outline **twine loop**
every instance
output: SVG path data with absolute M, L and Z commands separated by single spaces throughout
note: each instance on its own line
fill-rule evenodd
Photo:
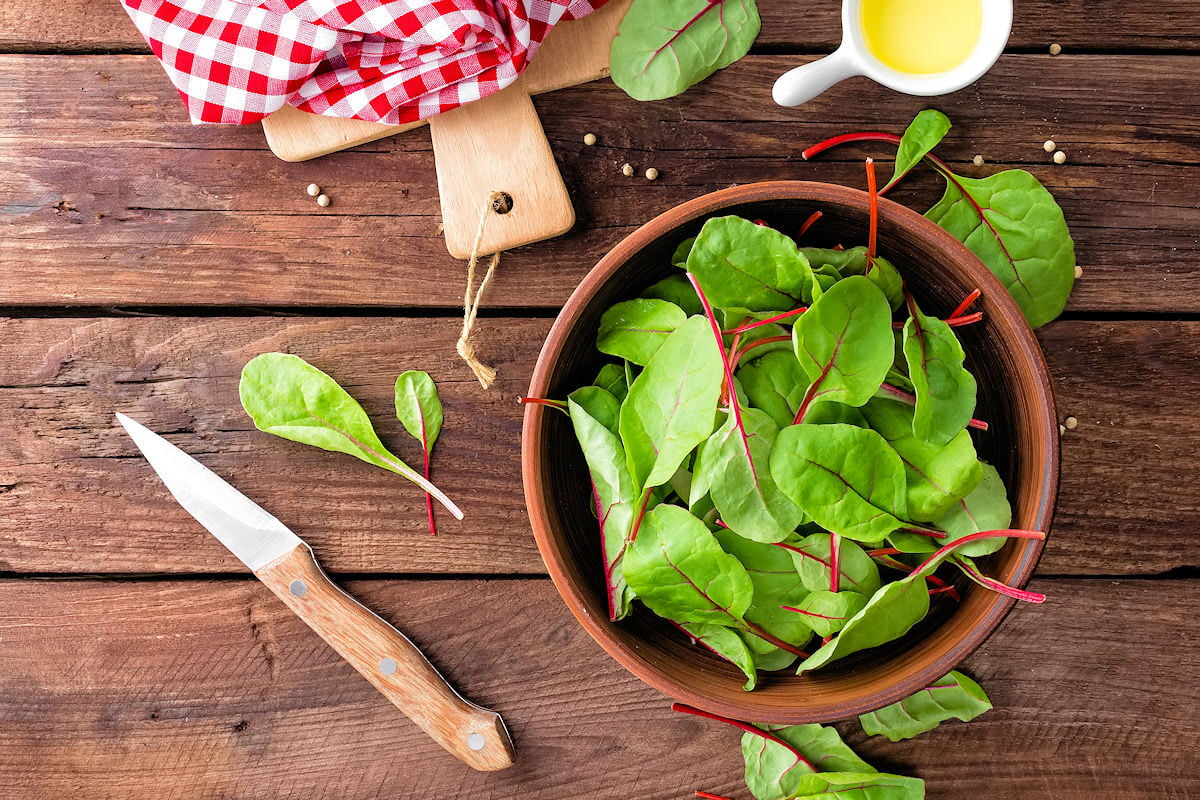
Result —
M 498 209 L 497 203 L 505 203 L 508 196 L 503 192 L 493 191 L 487 198 L 483 206 L 468 264 L 466 286 L 464 294 L 464 313 L 462 330 L 456 345 L 456 350 L 470 368 L 485 389 L 490 388 L 496 376 L 496 370 L 480 361 L 471 340 L 480 304 L 485 291 L 492 279 L 500 258 L 500 251 L 492 255 L 483 278 L 479 283 L 478 290 L 474 289 L 475 274 L 479 259 L 479 252 L 489 215 Z

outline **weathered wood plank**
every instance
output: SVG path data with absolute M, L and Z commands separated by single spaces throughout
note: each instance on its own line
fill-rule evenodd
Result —
M 549 320 L 485 319 L 480 326 L 480 355 L 500 368 L 498 388 L 483 392 L 453 350 L 457 319 L 122 318 L 101 320 L 29 319 L 0 322 L 0 340 L 8 343 L 0 378 L 0 537 L 0 572 L 183 572 L 241 570 L 240 565 L 173 503 L 111 416 L 124 410 L 193 453 L 294 527 L 333 570 L 354 572 L 539 573 L 544 569 L 528 530 L 519 478 L 520 410 L 513 398 L 524 391 Z M 1056 322 L 1042 331 L 1062 414 L 1078 417 L 1079 427 L 1065 435 L 1059 514 L 1040 570 L 1045 574 L 1147 574 L 1200 564 L 1194 533 L 1200 522 L 1195 490 L 1200 474 L 1194 452 L 1200 445 L 1189 398 L 1199 390 L 1200 323 L 1144 322 Z M 439 383 L 448 423 L 435 455 L 435 479 L 467 512 L 461 524 L 442 514 L 440 536 L 426 534 L 421 494 L 400 478 L 343 455 L 329 454 L 254 431 L 237 399 L 237 375 L 247 359 L 270 349 L 295 352 L 329 371 L 366 405 L 384 439 L 407 459 L 419 454 L 392 414 L 392 383 L 404 368 L 425 368 Z
M 1031 0 L 1017 4 L 1010 47 L 1044 47 L 1056 40 L 1068 50 L 1086 48 L 1196 50 L 1200 29 L 1193 7 L 1185 0 L 1162 0 L 1153 4 L 1120 2 L 1116 0 Z M 83 0 L 28 0 L 0 6 L 0 50 L 15 52 L 70 52 L 110 50 L 148 50 L 139 34 L 117 3 L 94 4 Z M 838 3 L 798 4 L 784 0 L 763 0 L 759 4 L 763 24 L 757 45 L 776 48 L 831 49 L 841 39 Z
M 280 162 L 265 150 L 258 129 L 189 126 L 173 89 L 148 56 L 0 56 L 0 107 L 23 109 L 0 120 L 0 190 L 6 199 L 0 214 L 0 303 L 30 305 L 369 305 L 451 307 L 459 303 L 461 265 L 448 256 L 439 232 L 436 182 L 427 132 L 419 131 L 300 165 Z M 1200 73 L 1188 57 L 1083 57 L 1015 56 L 1006 58 L 976 88 L 937 101 L 959 123 L 942 152 L 969 174 L 987 173 L 1011 164 L 1028 164 L 1060 199 L 1077 238 L 1079 259 L 1086 271 L 1070 307 L 1081 310 L 1199 311 L 1200 141 L 1191 134 L 1194 99 L 1200 96 Z M 540 101 L 542 114 L 575 200 L 580 223 L 569 236 L 509 253 L 487 300 L 493 306 L 557 306 L 602 253 L 643 221 L 691 197 L 735 183 L 769 179 L 809 179 L 861 185 L 863 154 L 890 155 L 890 148 L 852 149 L 803 164 L 798 155 L 805 146 L 835 133 L 864 128 L 901 129 L 926 100 L 896 95 L 864 80 L 842 84 L 801 112 L 777 108 L 768 100 L 769 83 L 793 58 L 750 57 L 699 90 L 661 104 L 638 104 L 606 83 L 565 91 Z M 925 173 L 895 197 L 924 208 L 938 197 L 937 179 Z M 658 167 L 663 177 L 653 183 L 619 174 L 623 162 Z M 1054 137 L 1071 155 L 1065 167 L 1052 165 L 1040 142 Z M 312 180 L 327 188 L 335 203 L 320 210 L 302 190 Z M 601 137 L 596 148 L 580 143 L 587 129 Z M 81 87 L 70 103 L 62 100 L 62 85 Z M 980 170 L 968 162 L 980 152 L 992 163 Z M 1128 292 L 1131 273 L 1145 292 Z
M 744 798 L 737 731 L 670 712 L 668 700 L 629 675 L 595 645 L 570 616 L 548 581 L 355 581 L 346 588 L 408 633 L 466 695 L 504 714 L 517 742 L 518 764 L 505 772 L 480 775 L 458 764 L 419 732 L 255 581 L 0 581 L 0 639 L 0 770 L 9 796 L 55 799 L 81 785 L 93 796 L 109 798 L 292 797 L 321 798 L 521 798 L 556 800 L 568 797 L 682 798 L 700 787 Z M 1199 608 L 1194 581 L 1056 581 L 1034 582 L 1053 599 L 1044 606 L 1017 608 L 989 642 L 965 664 L 993 698 L 995 709 L 968 725 L 953 722 L 907 743 L 866 740 L 853 722 L 840 726 L 868 762 L 926 778 L 931 800 L 989 797 L 997 800 L 1190 797 L 1200 792 L 1200 769 L 1185 746 L 1200 733 L 1192 711 L 1200 701 L 1193 675 L 1200 667 Z M 1114 657 L 1148 621 L 1160 646 L 1144 648 L 1137 658 Z

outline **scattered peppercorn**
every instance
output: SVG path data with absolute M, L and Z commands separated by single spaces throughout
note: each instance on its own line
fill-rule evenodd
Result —
M 1046 140 L 1043 145 L 1043 149 L 1048 153 L 1054 152 L 1057 148 L 1056 143 L 1052 140 Z
M 1052 43 L 1049 47 L 1049 51 L 1050 55 L 1055 56 L 1059 55 L 1062 51 L 1062 46 L 1058 43 Z
M 596 135 L 592 133 L 588 133 L 583 137 L 583 141 L 585 145 L 590 146 L 595 145 L 597 141 Z
M 1075 265 L 1074 272 L 1075 278 L 1081 278 L 1083 274 L 1083 268 L 1077 265 Z
M 321 207 L 327 207 L 331 204 L 331 200 L 329 196 L 325 194 L 320 194 L 317 198 L 317 204 Z
M 651 167 L 646 170 L 645 175 L 646 179 L 653 181 L 659 177 L 659 171 L 655 168 Z
M 1059 426 L 1059 430 L 1060 436 L 1065 434 L 1066 433 L 1066 429 L 1064 425 L 1060 424 Z
M 622 174 L 628 177 L 634 175 L 634 169 L 632 165 L 627 163 L 621 167 Z
M 314 183 L 310 183 L 307 187 L 306 191 L 309 196 L 314 197 L 318 196 L 321 192 L 319 185 Z
M 985 161 L 982 155 L 976 154 L 973 159 L 973 164 L 976 166 L 980 166 L 984 165 Z
M 1063 150 L 1059 150 L 1054 153 L 1053 158 L 1054 163 L 1059 164 L 1064 164 L 1068 158 Z
M 1078 425 L 1078 420 L 1072 416 L 1068 416 L 1064 421 L 1064 426 L 1069 430 L 1074 430 Z

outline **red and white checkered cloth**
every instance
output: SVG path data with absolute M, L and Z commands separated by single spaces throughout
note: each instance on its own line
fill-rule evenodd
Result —
M 559 21 L 580 18 L 608 0 L 262 0 L 121 0 L 126 9 L 181 94 L 194 123 L 252 123 L 288 104 L 319 114 L 393 124 L 426 118 L 488 95 L 514 82 L 551 28 Z

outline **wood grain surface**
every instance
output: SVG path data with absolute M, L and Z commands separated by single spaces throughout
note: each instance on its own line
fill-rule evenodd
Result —
M 500 370 L 496 389 L 483 391 L 452 348 L 459 329 L 453 319 L 220 317 L 216 318 L 18 319 L 0 322 L 7 358 L 0 365 L 0 429 L 11 431 L 0 447 L 0 570 L 20 572 L 238 572 L 241 565 L 174 503 L 111 416 L 120 409 L 189 451 L 293 527 L 329 569 L 342 572 L 541 573 L 545 569 L 532 541 L 518 478 L 521 410 L 514 399 L 524 391 L 550 320 L 485 319 L 480 326 L 481 357 Z M 1192 405 L 1177 402 L 1182 393 L 1200 391 L 1200 322 L 1120 322 L 1059 321 L 1041 330 L 1062 417 L 1076 416 L 1080 426 L 1063 437 L 1062 485 L 1056 522 L 1040 567 L 1043 574 L 1153 574 L 1200 564 L 1196 491 L 1200 470 L 1191 454 L 1199 444 Z M 421 453 L 394 417 L 391 393 L 396 374 L 417 367 L 433 374 L 446 407 L 446 428 L 434 452 L 434 479 L 466 512 L 462 523 L 439 511 L 439 536 L 427 535 L 422 493 L 399 477 L 343 455 L 322 452 L 256 431 L 237 400 L 237 382 L 242 364 L 262 351 L 294 352 L 330 372 L 365 405 L 385 441 L 412 464 Z M 1126 475 L 1130 463 L 1139 464 L 1136 482 Z
M 0 227 L 0 303 L 15 305 L 170 305 L 371 306 L 452 308 L 461 303 L 462 267 L 445 252 L 429 133 L 423 129 L 302 164 L 284 164 L 268 152 L 258 132 L 222 126 L 190 127 L 173 88 L 150 56 L 0 56 L 0 107 L 21 107 L 22 115 L 0 115 L 0 189 L 6 197 Z M 1085 275 L 1070 303 L 1073 311 L 1200 311 L 1200 139 L 1194 135 L 1194 98 L 1200 95 L 1200 72 L 1191 56 L 1007 56 L 975 87 L 935 101 L 958 124 L 940 151 L 968 175 L 987 174 L 1013 164 L 1029 167 L 1058 197 L 1072 227 Z M 770 179 L 810 179 L 861 186 L 864 155 L 892 156 L 890 147 L 850 148 L 805 164 L 800 150 L 829 135 L 863 128 L 900 130 L 929 100 L 896 95 L 864 79 L 844 82 L 801 111 L 777 108 L 768 98 L 771 80 L 797 59 L 788 55 L 747 57 L 694 92 L 661 103 L 637 103 L 605 81 L 539 98 L 540 115 L 575 203 L 577 227 L 563 238 L 509 252 L 486 299 L 491 307 L 557 307 L 604 252 L 635 227 L 682 201 L 731 184 Z M 894 198 L 925 209 L 939 197 L 938 179 L 924 172 Z M 303 190 L 312 181 L 327 189 L 334 205 L 320 210 Z M 1054 165 L 1040 145 L 1051 137 L 1069 154 L 1066 166 Z M 1129 292 L 1130 274 L 1153 292 Z M 662 173 L 653 183 L 639 176 L 651 165 Z M 626 161 L 639 169 L 632 179 L 619 172 Z M 580 141 L 589 130 L 600 138 L 593 148 Z M 990 162 L 980 169 L 969 163 L 977 152 Z
M 1043 49 L 1057 40 L 1065 49 L 1200 50 L 1200 23 L 1190 0 L 1159 0 L 1155 3 L 1127 2 L 1120 0 L 1022 0 L 1015 19 L 1009 47 Z M 144 42 L 117 3 L 96 4 L 85 0 L 60 0 L 54 3 L 30 0 L 0 5 L 0 50 L 23 52 L 79 52 L 110 51 L 149 52 Z M 836 0 L 824 0 L 817 5 L 765 0 L 759 4 L 763 26 L 756 47 L 830 50 L 841 39 Z
M 863 79 L 845 82 L 801 110 L 777 109 L 768 98 L 774 76 L 836 46 L 838 2 L 760 1 L 764 27 L 752 55 L 679 99 L 635 103 L 605 80 L 535 100 L 578 215 L 566 237 L 505 253 L 479 332 L 481 357 L 501 370 L 496 390 L 484 392 L 453 351 L 464 273 L 443 247 L 430 133 L 421 129 L 299 165 L 280 162 L 268 150 L 260 127 L 191 126 L 174 90 L 117 3 L 25 0 L 0 7 L 0 609 L 0 798 L 51 800 L 78 794 L 105 800 L 480 798 L 677 800 L 701 788 L 744 799 L 736 732 L 668 711 L 668 700 L 631 677 L 589 639 L 553 590 L 529 533 L 518 477 L 519 407 L 549 319 L 599 256 L 639 224 L 680 202 L 732 184 L 783 177 L 862 185 L 862 157 L 891 155 L 889 148 L 856 145 L 805 164 L 799 152 L 824 137 L 863 128 L 897 131 L 928 104 L 948 112 L 956 125 L 939 151 L 967 176 L 1019 165 L 1037 174 L 1063 204 L 1084 270 L 1064 319 L 1040 330 L 1061 414 L 1079 420 L 1064 436 L 1059 511 L 1033 588 L 1051 595 L 1045 606 L 1018 608 L 964 667 L 988 690 L 997 707 L 969 725 L 951 723 L 911 741 L 891 744 L 842 723 L 849 742 L 876 766 L 927 778 L 930 800 L 1200 799 L 1196 675 L 1200 667 L 1200 473 L 1194 396 L 1200 391 L 1200 18 L 1192 1 L 1031 0 L 1019 2 L 1009 51 L 975 87 L 934 100 L 897 96 Z M 466 696 L 505 715 L 517 743 L 517 766 L 496 774 L 473 773 L 426 738 L 173 503 L 110 416 L 127 411 L 214 468 L 308 539 L 338 582 L 409 635 Z M 421 493 L 394 474 L 254 431 L 236 399 L 237 372 L 249 357 L 268 350 L 294 351 L 327 370 L 364 403 L 388 446 L 413 461 L 420 453 L 392 415 L 392 381 L 405 368 L 429 370 L 446 404 L 446 428 L 435 455 L 433 478 L 465 508 L 463 524 L 442 515 L 438 537 L 427 535 Z M 923 209 L 940 194 L 933 175 L 918 175 L 894 197 Z M 310 181 L 325 186 L 335 203 L 321 210 L 303 192 Z M 1040 147 L 1049 137 L 1069 154 L 1058 167 Z
M 85 581 L 8 581 L 0 584 L 0 638 L 0 767 L 9 797 L 55 797 L 78 788 L 103 798 L 526 798 L 537 800 L 592 797 L 680 800 L 699 787 L 744 799 L 737 731 L 669 711 L 669 701 L 624 672 L 584 634 L 546 581 L 351 581 L 346 588 L 409 634 L 463 691 L 505 715 L 517 743 L 518 763 L 502 773 L 480 774 L 458 763 L 422 734 L 260 585 L 251 580 L 102 582 Z M 1193 711 L 1200 699 L 1195 682 L 1178 680 L 1200 669 L 1200 641 L 1193 635 L 1200 606 L 1192 581 L 1036 580 L 1031 588 L 1051 594 L 1045 606 L 1016 608 L 993 638 L 963 666 L 987 688 L 996 708 L 968 725 L 954 722 L 899 745 L 863 736 L 854 722 L 840 726 L 863 757 L 878 767 L 925 777 L 932 800 L 978 797 L 996 800 L 1195 797 L 1200 787 L 1189 744 L 1200 734 Z M 1132 617 L 1149 620 L 1136 658 L 1127 645 L 1132 632 L 1115 621 Z

